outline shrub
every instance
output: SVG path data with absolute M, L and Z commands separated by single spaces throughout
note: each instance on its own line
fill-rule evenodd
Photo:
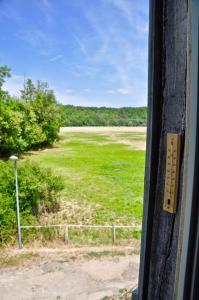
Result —
M 22 161 L 18 167 L 19 191 L 19 195 L 21 219 L 21 223 L 24 225 L 36 223 L 44 212 L 56 212 L 59 208 L 59 203 L 60 191 L 64 188 L 62 177 L 54 175 L 50 169 L 42 168 L 37 164 L 30 161 Z M 16 232 L 16 213 L 15 190 L 15 185 L 12 162 L 8 162 L 0 161 L 0 227 L 1 231 L 0 238 L 0 243 L 7 242 Z

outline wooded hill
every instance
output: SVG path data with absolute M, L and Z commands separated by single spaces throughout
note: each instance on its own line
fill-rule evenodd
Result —
M 125 107 L 119 108 L 99 107 L 87 107 L 68 105 L 64 105 L 66 106 L 62 106 L 63 115 L 62 116 L 62 126 L 146 126 L 147 118 L 147 107 Z

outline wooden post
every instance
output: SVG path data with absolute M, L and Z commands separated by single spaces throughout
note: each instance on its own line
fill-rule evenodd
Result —
M 116 233 L 115 226 L 116 225 L 112 224 L 112 241 L 114 245 L 116 238 Z
M 184 132 L 186 123 L 192 118 L 189 113 L 191 107 L 187 106 L 187 91 L 195 93 L 190 88 L 190 81 L 187 75 L 191 75 L 192 78 L 193 73 L 187 73 L 187 54 L 192 53 L 192 49 L 187 49 L 187 44 L 192 41 L 192 37 L 187 35 L 187 29 L 192 20 L 187 20 L 188 12 L 192 14 L 191 5 L 192 1 L 176 1 L 168 0 L 158 1 L 152 0 L 150 3 L 150 45 L 149 64 L 148 117 L 147 152 L 146 156 L 147 160 L 146 165 L 143 228 L 141 251 L 141 256 L 139 279 L 139 294 L 138 298 L 141 300 L 158 299 L 176 299 L 176 295 L 174 295 L 174 285 L 177 274 L 176 271 L 176 264 L 177 250 L 181 245 L 178 244 L 180 222 L 184 214 L 181 203 L 183 193 L 182 190 L 185 183 L 185 179 L 184 174 L 187 170 L 187 158 L 184 152 Z M 163 210 L 165 183 L 167 150 L 166 143 L 166 136 L 168 132 L 180 134 L 182 137 L 180 168 L 180 174 L 178 182 L 179 186 L 177 213 L 173 214 Z M 189 128 L 185 135 L 190 143 L 190 133 Z M 190 191 L 189 198 L 190 202 L 192 196 Z M 186 197 L 185 205 L 189 202 Z M 196 26 L 198 29 L 198 16 L 197 21 Z M 191 29 L 195 27 L 191 24 Z M 197 65 L 197 60 L 193 59 Z M 183 248 L 179 248 L 181 253 Z M 192 153 L 193 149 L 188 153 Z
M 65 227 L 65 243 L 68 244 L 69 242 L 69 228 L 67 224 Z

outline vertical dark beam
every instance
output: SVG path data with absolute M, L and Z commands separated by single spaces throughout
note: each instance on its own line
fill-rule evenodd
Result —
M 188 52 L 187 63 L 188 72 L 187 85 L 187 104 L 186 141 L 185 145 L 186 153 L 186 164 L 184 180 L 184 185 L 182 207 L 181 221 L 179 233 L 178 258 L 176 272 L 175 299 L 182 300 L 188 299 L 193 300 L 198 299 L 199 291 L 199 210 L 199 195 L 198 191 L 199 173 L 199 81 L 198 77 L 199 73 L 199 0 L 189 0 L 189 10 L 188 14 L 189 18 L 188 25 L 188 32 L 189 36 L 188 41 Z
M 177 254 L 178 237 L 182 191 L 183 167 L 183 146 L 182 149 L 181 171 L 177 213 L 173 214 L 163 211 L 165 173 L 166 151 L 166 136 L 168 132 L 175 132 L 181 134 L 183 140 L 185 119 L 186 91 L 186 77 L 187 71 L 186 67 L 187 47 L 187 0 L 164 0 L 163 19 L 164 17 L 163 28 L 163 74 L 162 79 L 163 97 L 162 124 L 160 140 L 159 160 L 158 169 L 158 178 L 156 188 L 155 205 L 150 264 L 150 269 L 148 290 L 147 299 L 172 299 L 174 290 L 176 258 Z
M 187 40 L 187 0 L 154 0 L 149 3 L 151 7 L 150 12 L 149 67 L 149 88 L 148 103 L 149 111 L 146 168 L 143 229 L 139 283 L 139 299 L 142 300 L 148 299 L 152 300 L 161 299 L 169 300 L 173 298 L 176 259 L 182 190 L 183 164 L 183 146 L 182 153 L 178 211 L 175 215 L 163 211 L 164 188 L 165 172 L 166 148 L 166 136 L 168 132 L 175 132 L 184 135 L 186 88 L 186 62 Z
M 151 249 L 152 232 L 155 200 L 155 195 L 157 179 L 159 150 L 159 142 L 161 129 L 162 115 L 162 39 L 163 17 L 163 1 L 150 0 L 149 25 L 149 43 L 148 76 L 148 113 L 147 136 L 146 162 L 145 177 L 145 191 L 144 196 L 143 219 L 142 230 L 141 253 L 140 261 L 139 282 L 139 299 L 146 299 L 148 286 Z

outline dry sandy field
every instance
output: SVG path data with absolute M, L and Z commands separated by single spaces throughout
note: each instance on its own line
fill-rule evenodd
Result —
M 76 134 L 80 133 L 85 134 L 94 134 L 99 136 L 103 136 L 109 139 L 108 143 L 113 142 L 111 143 L 123 144 L 129 146 L 133 149 L 140 150 L 145 150 L 146 148 L 146 127 L 102 127 L 98 126 L 100 127 L 61 127 L 60 129 L 60 133 L 61 135 L 68 134 Z M 99 143 L 101 144 L 105 144 L 107 143 Z
M 96 132 L 101 133 L 118 132 L 133 132 L 142 133 L 146 133 L 146 127 L 106 127 L 100 126 L 98 127 L 61 127 L 60 129 L 60 133 L 69 132 L 91 132 L 95 133 Z

